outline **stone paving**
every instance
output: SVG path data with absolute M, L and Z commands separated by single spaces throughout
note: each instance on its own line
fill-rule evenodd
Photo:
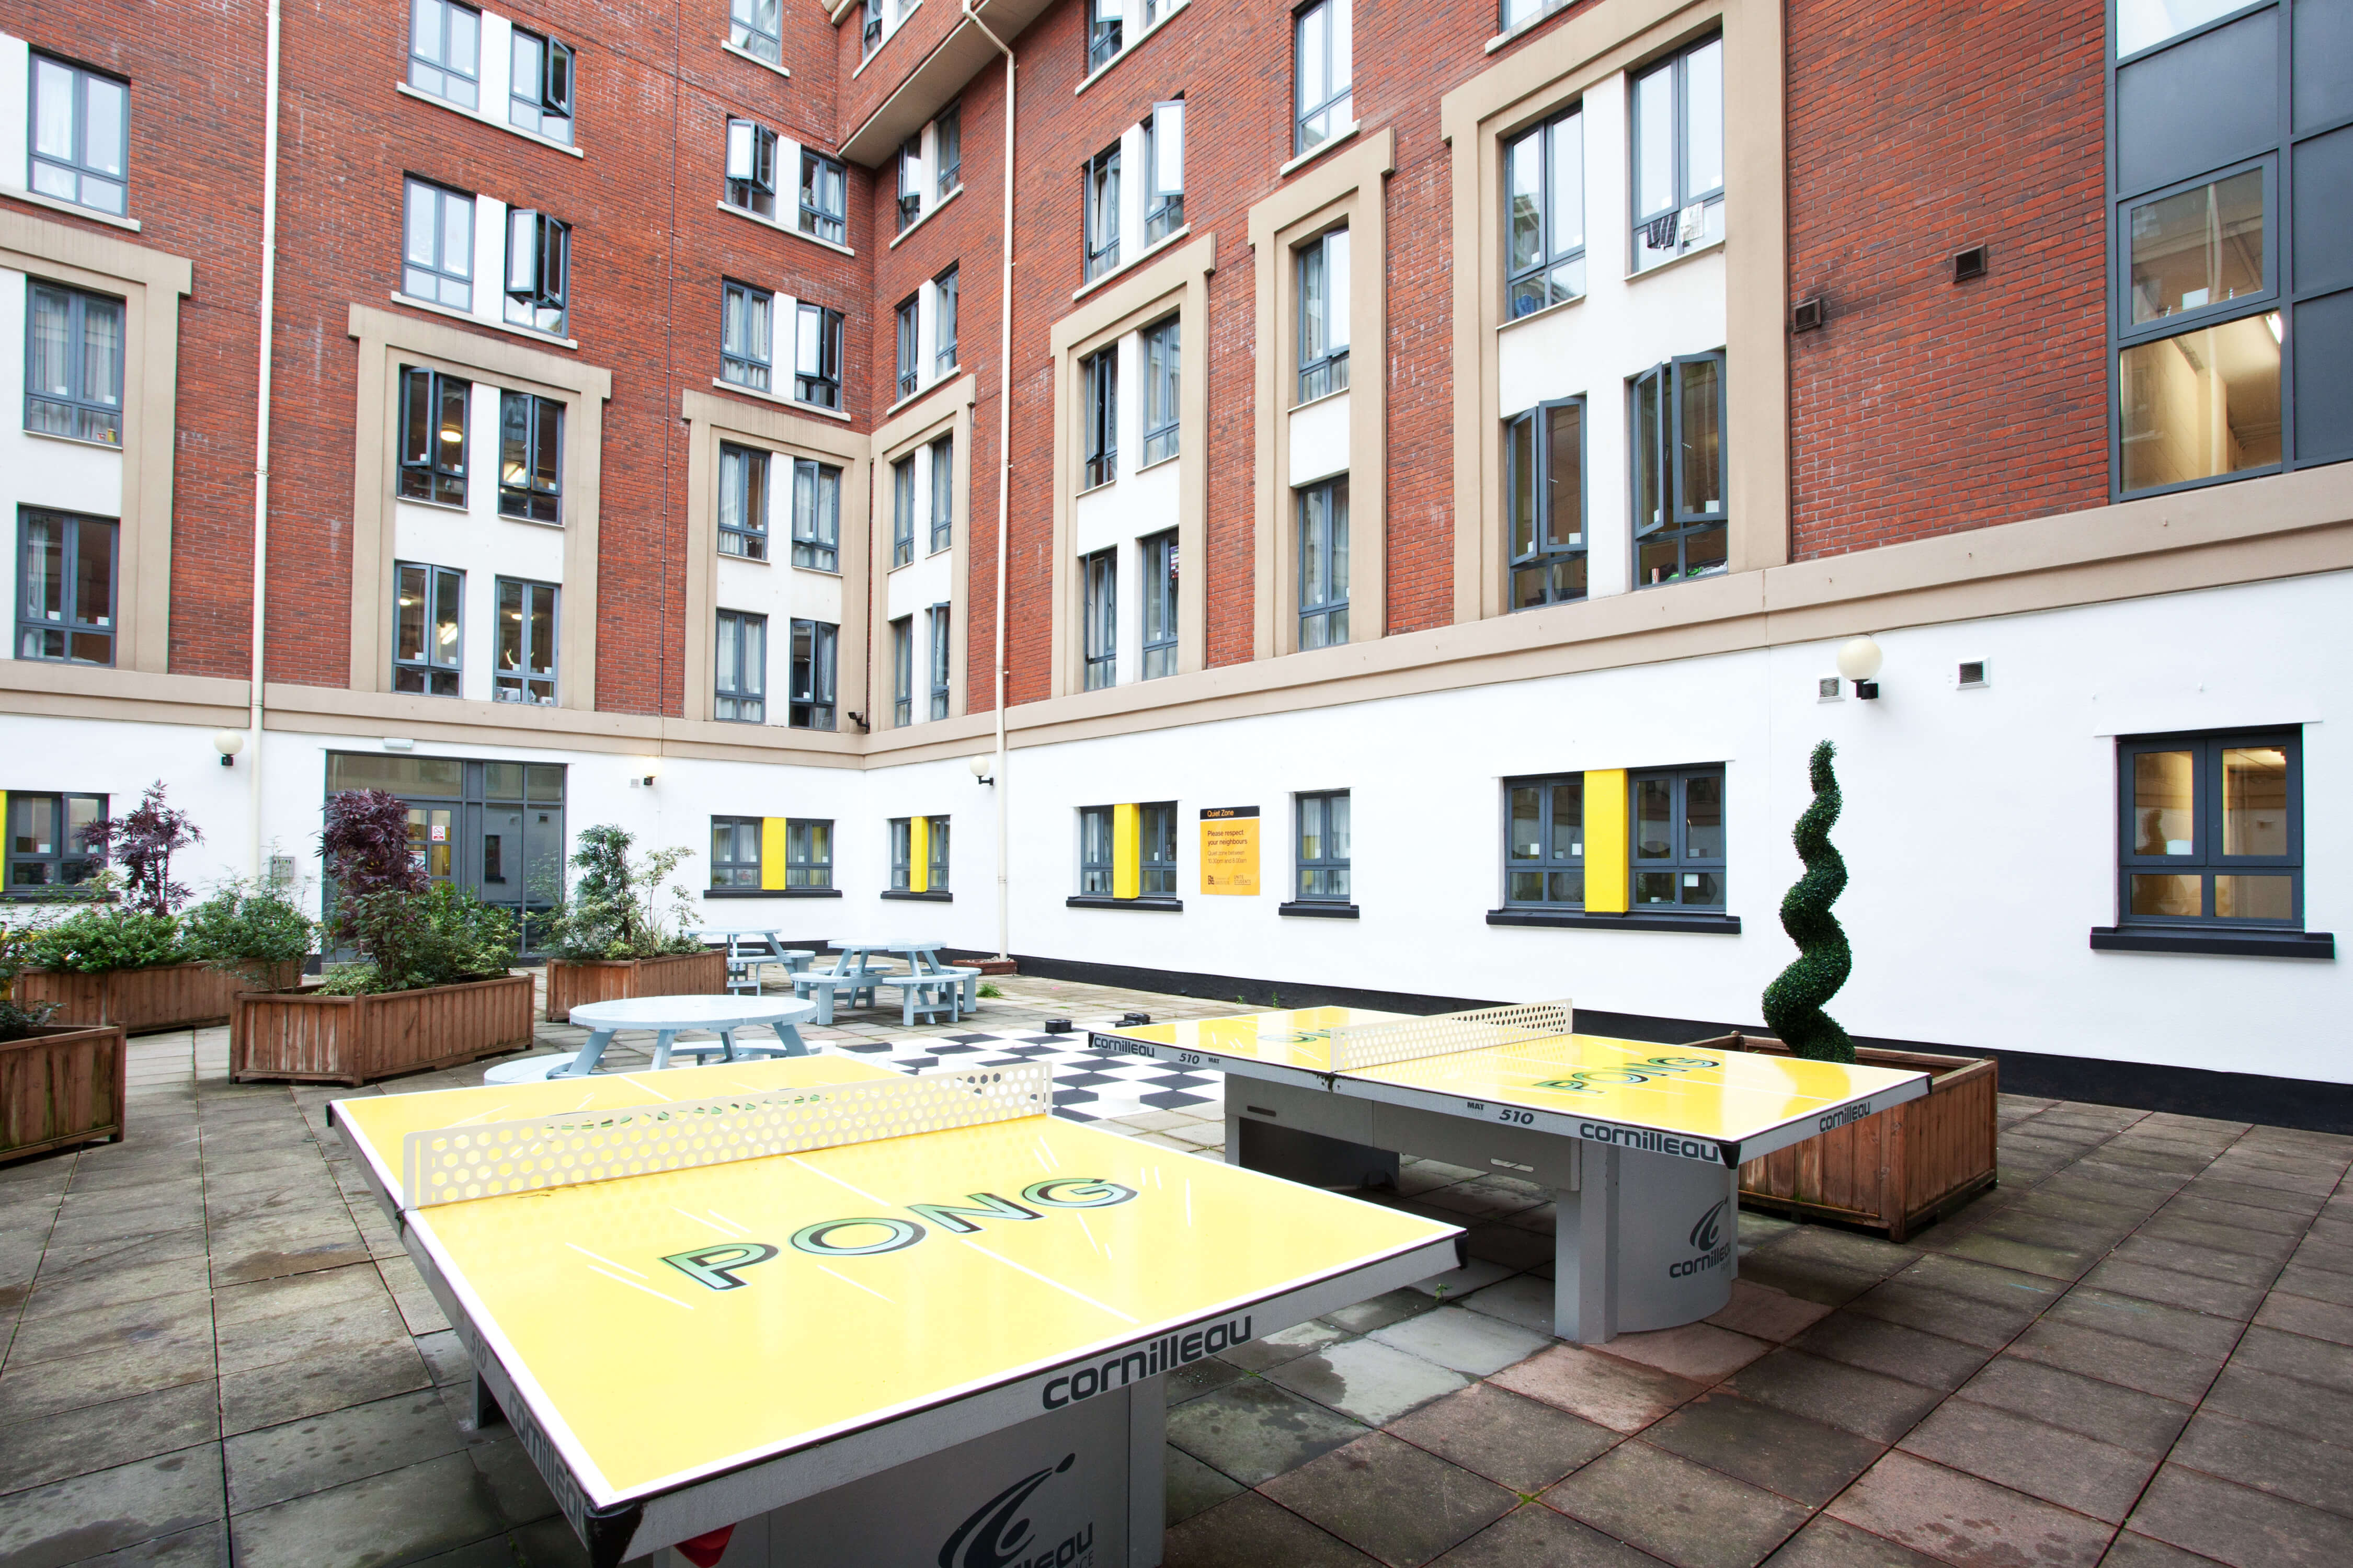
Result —
M 1745 1214 L 1735 1302 L 1708 1323 L 1578 1349 L 1548 1337 L 1551 1209 L 1537 1188 L 1428 1162 L 1409 1162 L 1396 1202 L 1470 1228 L 1468 1268 L 1256 1342 L 1171 1378 L 1168 1463 L 1170 1568 L 1361 1564 L 1610 1568 L 2316 1568 L 2353 1559 L 2353 1139 L 2013 1097 L 2003 1100 L 2002 1185 L 1906 1245 Z M 222 1030 L 134 1041 L 129 1139 L 0 1169 L 0 1564 L 334 1565 L 576 1563 L 582 1554 L 511 1434 L 468 1426 L 463 1352 L 323 1121 L 331 1089 L 229 1084 Z M 850 1040 L 1035 1026 L 1050 1013 L 1099 1021 L 1135 1006 L 1164 1018 L 1232 1011 L 1231 1005 L 1010 977 L 972 1023 L 912 1031 L 877 1012 L 810 1035 Z M 1219 1158 L 1222 1124 L 1180 1110 L 1101 1125 Z M 480 1066 L 377 1086 L 388 1093 L 480 1081 Z M 580 1032 L 543 1026 L 543 1045 L 570 1047 Z

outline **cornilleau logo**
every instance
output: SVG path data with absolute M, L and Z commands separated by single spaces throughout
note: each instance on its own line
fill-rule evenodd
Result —
M 1030 1473 L 983 1504 L 949 1536 L 937 1555 L 938 1568 L 1065 1568 L 1092 1559 L 1092 1521 L 1058 1544 L 1031 1552 L 1031 1522 L 1021 1513 L 1032 1495 L 1050 1479 L 1072 1468 L 1075 1453 L 1065 1456 L 1058 1465 Z
M 1695 1255 L 1671 1265 L 1667 1270 L 1672 1279 L 1685 1279 L 1714 1269 L 1729 1259 L 1732 1246 L 1724 1237 L 1724 1222 L 1728 1200 L 1719 1200 L 1699 1216 L 1691 1228 L 1687 1239 Z
M 1694 1226 L 1689 1236 L 1689 1241 L 1694 1250 L 1702 1252 L 1711 1251 L 1719 1244 L 1721 1222 L 1725 1202 L 1720 1201 L 1709 1208 Z

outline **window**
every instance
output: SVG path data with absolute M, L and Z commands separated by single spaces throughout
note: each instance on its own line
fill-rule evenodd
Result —
M 1104 805 L 1080 809 L 1080 894 L 1110 896 L 1113 889 L 1113 807 Z
M 2244 0 L 2119 0 L 2116 8 L 2116 52 L 2119 57 L 2129 56 L 2241 8 Z
M 1090 73 L 1105 66 L 1123 50 L 1123 0 L 1089 0 L 1088 67 Z
M 1577 398 L 1540 405 L 1506 423 L 1506 514 L 1509 529 L 1510 606 L 1514 610 L 1584 599 L 1588 592 L 1588 552 L 1584 527 L 1583 429 L 1584 400 Z
M 767 452 L 723 443 L 720 449 L 719 521 L 718 546 L 720 553 L 753 561 L 768 560 L 767 493 L 770 458 Z
M 1174 675 L 1176 670 L 1178 624 L 1177 620 L 1178 554 L 1177 533 L 1172 530 L 1150 536 L 1140 542 L 1143 567 L 1142 679 L 1150 679 Z
M 6 885 L 10 892 L 81 884 L 102 863 L 102 858 L 87 852 L 82 833 L 107 819 L 107 795 L 81 794 L 39 794 L 11 790 L 6 795 Z
M 120 216 L 126 212 L 127 200 L 128 84 L 42 55 L 33 55 L 29 185 L 40 195 Z
M 1508 813 L 1504 900 L 1507 905 L 1582 908 L 1585 899 L 1583 819 L 1584 774 L 1571 773 L 1505 781 Z
M 895 313 L 896 342 L 896 388 L 898 398 L 911 397 L 920 388 L 919 336 L 920 296 L 910 298 L 898 307 Z
M 800 458 L 794 465 L 792 565 L 830 572 L 837 571 L 841 471 L 838 467 Z
M 729 280 L 723 284 L 723 375 L 724 380 L 761 392 L 770 391 L 773 363 L 772 342 L 773 295 L 769 290 Z
M 864 0 L 861 31 L 862 53 L 870 55 L 882 43 L 884 20 L 883 10 L 884 0 Z
M 755 889 L 761 886 L 762 817 L 714 816 L 711 818 L 710 886 L 713 888 L 740 888 Z
M 400 498 L 461 508 L 466 505 L 468 398 L 471 384 L 463 379 L 419 368 L 403 366 L 399 494 Z
M 788 692 L 788 723 L 790 727 L 830 731 L 836 728 L 836 660 L 838 626 L 833 624 L 797 618 L 790 623 L 790 687 Z
M 512 31 L 510 121 L 517 127 L 569 145 L 573 140 L 573 89 L 575 71 L 575 52 L 565 44 L 517 28 Z
M 735 47 L 771 63 L 781 64 L 780 0 L 731 0 L 730 42 Z
M 900 817 L 889 819 L 891 855 L 891 890 L 906 891 L 912 888 L 912 818 Z
M 1569 0 L 1501 0 L 1501 26 L 1504 32 L 1508 33 L 1563 6 Z
M 406 225 L 402 290 L 407 295 L 464 312 L 470 312 L 474 204 L 473 197 L 411 178 L 406 184 Z
M 2303 916 L 2301 731 L 2290 731 L 2130 738 L 2119 742 L 2121 922 L 2129 925 L 2300 927 Z
M 1351 898 L 1350 795 L 1345 791 L 1299 795 L 1297 798 L 1297 898 L 1303 901 L 1346 901 Z
M 1348 128 L 1353 122 L 1351 83 L 1351 23 L 1349 0 L 1318 0 L 1294 13 L 1295 47 L 1295 153 L 1303 153 Z
M 1349 233 L 1342 226 L 1302 246 L 1297 252 L 1299 334 L 1299 401 L 1303 403 L 1348 387 L 1349 320 Z
M 937 195 L 944 198 L 961 184 L 960 106 L 952 105 L 937 117 L 934 123 L 935 161 L 938 165 L 936 182 Z
M 413 88 L 470 110 L 478 107 L 480 14 L 477 10 L 445 0 L 412 0 L 412 28 L 408 81 Z
M 1153 115 L 1143 124 L 1146 184 L 1145 215 L 1145 244 L 1149 247 L 1184 226 L 1184 100 L 1178 100 L 1155 103 Z
M 1723 43 L 1719 37 L 1688 48 L 1636 79 L 1632 87 L 1634 270 L 1642 272 L 1724 237 Z
M 124 306 L 122 300 L 29 279 L 25 428 L 28 431 L 117 447 L 121 447 L 124 365 Z
M 504 318 L 507 323 L 561 337 L 565 330 L 568 276 L 569 226 L 536 211 L 517 208 L 509 210 Z
M 552 524 L 561 523 L 560 456 L 563 405 L 554 400 L 511 391 L 501 393 L 501 468 L 498 510 L 501 516 Z
M 1633 481 L 1635 579 L 1638 587 L 1719 574 L 1728 570 L 1728 532 L 1724 497 L 1724 357 L 1720 353 L 1678 358 L 1637 377 L 1633 388 L 1634 461 Z
M 1580 106 L 1513 140 L 1505 148 L 1507 316 L 1514 320 L 1586 293 L 1582 117 Z
M 935 721 L 949 718 L 951 700 L 951 674 L 950 605 L 943 604 L 931 606 L 928 612 L 930 698 L 929 717 Z
M 1083 489 L 1112 482 L 1116 474 L 1117 441 L 1117 350 L 1115 344 L 1088 357 L 1082 367 L 1085 380 L 1085 466 Z
M 945 892 L 949 890 L 951 819 L 946 816 L 934 816 L 928 819 L 927 847 L 927 873 L 928 891 Z
M 1175 803 L 1141 804 L 1138 808 L 1139 841 L 1139 897 L 1173 897 L 1176 894 L 1177 809 Z
M 954 482 L 953 437 L 942 437 L 930 444 L 930 510 L 929 552 L 934 553 L 952 548 L 953 540 Z
M 846 245 L 846 172 L 842 163 L 815 152 L 803 150 L 801 163 L 798 225 L 800 232 L 839 245 Z
M 458 697 L 462 663 L 461 609 L 463 573 L 454 569 L 415 563 L 396 563 L 396 607 L 393 687 L 396 692 Z
M 1116 551 L 1104 549 L 1082 559 L 1084 587 L 1083 639 L 1084 675 L 1083 689 L 1092 690 L 1110 687 L 1116 682 Z
M 1145 398 L 1142 466 L 1146 467 L 1178 455 L 1180 445 L 1180 318 L 1172 317 L 1145 330 L 1143 335 Z
M 777 136 L 774 131 L 753 121 L 731 118 L 726 125 L 725 204 L 764 217 L 775 218 Z
M 843 316 L 840 310 L 803 302 L 798 304 L 794 396 L 800 401 L 837 411 L 841 407 L 841 368 L 843 336 Z
M 935 335 L 934 364 L 936 375 L 944 376 L 958 364 L 957 335 L 958 331 L 959 271 L 953 267 L 936 279 Z
M 1632 777 L 1631 904 L 1637 910 L 1664 907 L 1721 910 L 1725 903 L 1725 842 L 1724 820 L 1724 771 L 1721 765 L 1676 771 L 1636 773 Z
M 754 723 L 765 723 L 765 689 L 766 616 L 721 610 L 717 615 L 714 718 L 721 721 Z
M 832 888 L 832 824 L 830 820 L 791 819 L 787 826 L 786 889 L 827 889 Z
M 1084 203 L 1085 279 L 1093 279 L 1119 265 L 1120 194 L 1121 152 L 1116 142 L 1089 160 L 1084 172 L 1083 199 Z
M 1305 650 L 1348 642 L 1348 523 L 1346 479 L 1339 479 L 1299 491 L 1299 648 Z
M 558 588 L 554 584 L 501 578 L 496 581 L 498 625 L 493 689 L 494 700 L 552 706 L 557 701 L 556 679 Z
M 20 560 L 16 657 L 23 659 L 103 666 L 113 665 L 118 572 L 119 527 L 115 521 L 28 506 L 20 511 Z
M 892 569 L 911 563 L 914 554 L 915 487 L 915 462 L 913 454 L 895 460 L 892 466 Z
M 923 177 L 921 155 L 921 138 L 919 132 L 902 142 L 898 162 L 898 182 L 895 211 L 897 232 L 903 233 L 921 217 L 923 207 Z
M 904 728 L 913 722 L 913 618 L 904 616 L 891 622 L 892 673 L 892 725 Z

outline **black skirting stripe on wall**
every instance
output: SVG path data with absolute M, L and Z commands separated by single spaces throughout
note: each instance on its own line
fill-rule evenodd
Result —
M 1898 1050 L 1995 1058 L 2000 1063 L 2001 1091 L 2026 1097 L 2079 1100 L 2145 1110 L 2337 1133 L 2353 1133 L 2353 1086 L 2248 1073 L 1857 1036 L 1857 1046 Z M 1342 1005 L 1419 1016 L 1502 1005 L 1495 999 L 1450 997 L 1103 964 L 1017 953 L 1021 974 L 1221 1001 L 1257 1009 Z M 1730 1032 L 1765 1033 L 1757 1022 L 1702 1021 L 1577 1008 L 1578 1032 L 1671 1044 L 1689 1043 Z M 959 956 L 986 956 L 956 949 Z

